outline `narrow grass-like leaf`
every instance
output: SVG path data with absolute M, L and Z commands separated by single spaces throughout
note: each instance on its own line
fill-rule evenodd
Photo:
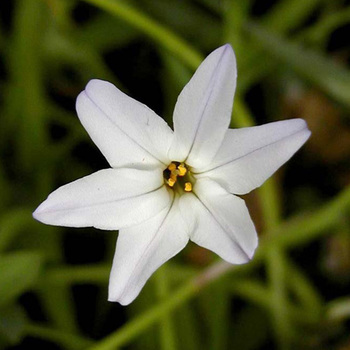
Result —
M 346 8 L 333 13 L 330 13 L 322 17 L 314 24 L 310 26 L 305 30 L 301 32 L 298 36 L 298 38 L 304 40 L 308 40 L 319 44 L 326 45 L 327 41 L 333 31 L 334 31 L 338 28 L 350 23 L 350 6 Z
M 209 13 L 203 10 L 201 6 L 197 6 L 195 2 L 185 1 L 161 0 L 163 1 L 145 0 L 140 1 L 136 1 L 137 5 L 146 13 L 155 18 L 162 23 L 166 23 L 175 32 L 180 36 L 191 42 L 195 41 L 200 47 L 206 50 L 212 50 L 213 47 L 217 46 L 221 38 L 221 32 L 220 21 Z
M 45 108 L 42 65 L 42 46 L 45 33 L 43 29 L 45 24 L 46 9 L 43 2 L 33 0 L 17 1 L 14 23 L 14 38 L 9 52 L 8 61 L 11 83 L 9 92 L 7 121 L 12 128 L 10 134 L 16 136 L 18 157 L 23 171 L 31 172 L 45 157 L 46 150 L 45 146 L 47 141 L 44 129 L 44 121 L 43 117 Z M 44 170 L 40 167 L 42 174 Z
M 174 350 L 177 348 L 177 344 L 175 335 L 174 330 L 174 324 L 173 320 L 172 315 L 164 315 L 161 322 L 160 321 L 159 328 L 161 349 L 166 350 Z M 154 276 L 153 280 L 155 283 L 155 293 L 157 297 L 160 301 L 166 299 L 171 294 L 169 274 L 169 271 L 166 265 L 164 265 L 158 270 Z
M 24 251 L 0 256 L 0 272 L 1 270 L 0 279 L 0 306 L 5 305 L 33 287 L 37 283 L 42 262 L 41 256 L 37 253 Z
M 30 209 L 24 208 L 17 208 L 17 209 L 6 212 L 0 217 L 0 252 L 5 250 L 12 242 L 21 229 L 27 228 L 30 226 L 35 227 L 39 225 L 33 220 Z
M 101 13 L 86 24 L 78 28 L 75 34 L 78 42 L 85 45 L 89 45 L 91 49 L 95 49 L 99 52 L 106 52 L 106 51 L 122 47 L 126 45 L 140 36 L 140 33 L 131 26 L 126 26 L 121 22 L 116 21 L 114 17 L 108 14 Z
M 162 25 L 153 19 L 149 17 L 137 9 L 121 1 L 101 0 L 85 0 L 85 1 L 102 9 L 116 16 L 136 28 L 156 42 L 158 43 L 188 64 L 195 70 L 201 62 L 203 57 L 180 37 L 168 28 Z
M 330 58 L 319 52 L 304 48 L 299 44 L 291 42 L 284 38 L 274 34 L 258 24 L 250 22 L 246 27 L 251 36 L 256 40 L 256 44 L 261 46 L 265 49 L 267 54 L 272 56 L 285 63 L 310 82 L 319 88 L 339 102 L 349 107 L 350 105 L 350 71 Z
M 271 11 L 265 16 L 263 21 L 265 25 L 269 27 L 271 30 L 282 33 L 286 32 L 291 29 L 296 27 L 301 24 L 311 15 L 312 15 L 316 7 L 322 2 L 319 0 L 310 0 L 306 1 L 294 0 L 281 0 L 283 1 L 278 1 Z
M 6 305 L 6 306 L 0 310 L 0 339 L 3 338 L 7 342 L 13 345 L 19 343 L 22 339 L 24 335 L 25 326 L 27 325 L 27 318 L 23 308 L 19 305 L 16 304 Z

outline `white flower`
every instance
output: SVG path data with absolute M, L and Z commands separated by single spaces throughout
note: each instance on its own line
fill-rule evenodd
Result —
M 260 185 L 269 177 L 301 147 L 311 134 L 305 122 L 300 119 L 287 120 L 249 128 L 228 129 L 236 83 L 236 65 L 234 53 L 230 45 L 225 45 L 212 52 L 204 61 L 179 96 L 174 111 L 174 132 L 162 119 L 146 106 L 129 97 L 107 81 L 91 80 L 77 99 L 76 108 L 82 124 L 108 161 L 111 168 L 100 171 L 61 187 L 52 193 L 36 210 L 33 215 L 38 220 L 47 224 L 76 227 L 94 227 L 107 230 L 120 230 L 109 285 L 109 300 L 126 305 L 134 300 L 148 279 L 155 270 L 185 247 L 189 239 L 201 246 L 211 250 L 230 263 L 239 264 L 245 263 L 251 259 L 257 246 L 257 234 L 244 201 L 236 195 L 246 194 Z

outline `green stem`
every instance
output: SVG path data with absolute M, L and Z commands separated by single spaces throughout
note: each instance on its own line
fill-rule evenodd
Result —
M 313 213 L 299 215 L 291 219 L 274 229 L 274 233 L 267 236 L 262 244 L 267 246 L 276 244 L 290 248 L 302 245 L 330 233 L 329 230 L 332 228 L 345 217 L 346 218 L 350 210 L 350 186 L 349 186 L 332 200 Z M 284 233 L 279 235 L 278 232 Z
M 313 214 L 307 216 L 302 219 L 292 220 L 286 224 L 280 225 L 278 229 L 282 234 L 267 235 L 250 264 L 237 266 L 222 262 L 217 263 L 186 283 L 168 298 L 153 308 L 132 320 L 126 325 L 91 347 L 91 350 L 102 350 L 113 349 L 126 344 L 143 332 L 166 315 L 195 296 L 204 288 L 211 283 L 229 272 L 237 272 L 247 269 L 251 269 L 260 263 L 271 245 L 280 244 L 283 246 L 296 246 L 317 238 L 324 234 L 324 228 L 330 228 L 335 225 L 345 212 L 350 209 L 350 186 L 335 199 Z M 63 273 L 58 281 L 63 282 L 67 279 L 73 283 L 75 278 L 80 281 L 84 281 L 84 275 L 90 282 L 92 278 L 87 269 L 81 277 L 77 271 L 72 273 L 67 270 Z M 321 218 L 323 223 L 318 224 Z M 331 315 L 336 314 L 332 310 Z M 94 272 L 95 278 L 98 276 Z M 59 273 L 57 269 L 55 274 Z
M 289 285 L 291 290 L 294 294 L 300 303 L 304 311 L 316 322 L 318 322 L 321 315 L 322 309 L 322 299 L 318 292 L 299 268 L 289 259 L 285 257 L 283 262 L 286 267 L 288 271 L 288 279 L 287 281 Z
M 32 323 L 25 326 L 24 332 L 27 336 L 31 336 L 43 339 L 54 342 L 55 344 L 59 344 L 65 348 L 74 350 L 85 349 L 93 343 L 93 341 L 87 338 L 82 337 L 77 335 L 68 333 L 65 331 L 61 331 L 44 326 Z
M 298 40 L 310 40 L 317 43 L 321 42 L 324 44 L 333 31 L 342 26 L 350 22 L 350 6 L 335 13 L 331 13 L 319 19 L 315 24 L 308 27 L 304 30 L 297 36 Z
M 223 33 L 224 41 L 232 44 L 235 49 L 236 54 L 238 62 L 238 66 L 240 66 L 240 60 L 243 56 L 244 52 L 244 37 L 242 34 L 243 24 L 246 20 L 248 16 L 251 3 L 250 1 L 236 1 L 226 0 L 225 4 L 225 8 L 223 20 Z
M 259 188 L 257 190 L 259 196 L 259 200 L 263 218 L 264 220 L 264 224 L 265 230 L 272 233 L 274 228 L 278 227 L 282 215 L 281 212 L 281 202 L 277 182 L 275 177 L 271 177 Z
M 231 289 L 235 295 L 237 295 L 244 299 L 249 301 L 265 309 L 270 309 L 271 305 L 270 301 L 271 297 L 271 294 L 269 290 L 259 282 L 250 280 L 244 280 L 238 279 L 240 280 L 236 280 L 232 283 L 232 287 Z
M 264 309 L 271 314 L 271 308 L 273 307 L 271 301 L 272 296 L 270 290 L 261 283 L 253 280 L 249 280 L 235 279 L 231 286 L 231 290 L 233 294 L 239 296 L 239 297 Z M 297 307 L 291 303 L 287 303 L 286 307 L 291 319 L 296 322 L 303 325 L 308 325 L 316 323 L 313 315 L 310 315 L 309 310 L 301 307 Z
M 306 50 L 302 45 L 284 38 L 268 30 L 264 27 L 253 22 L 248 22 L 245 27 L 249 34 L 259 46 L 263 47 L 268 54 L 275 57 L 279 60 L 286 63 L 294 70 L 337 101 L 348 107 L 350 106 L 350 94 L 349 90 L 350 82 L 350 72 L 342 65 L 333 61 L 324 54 L 313 50 Z
M 277 246 L 272 246 L 267 251 L 267 269 L 270 285 L 270 304 L 272 320 L 275 332 L 275 335 L 279 349 L 289 349 L 290 347 L 291 329 L 292 331 L 291 323 L 289 317 L 287 303 L 286 267 L 283 263 L 284 258 L 283 255 L 283 251 Z
M 161 348 L 165 350 L 173 350 L 177 348 L 176 343 L 173 325 L 170 315 L 165 314 L 161 319 L 159 326 L 160 328 L 160 332 Z M 168 269 L 166 265 L 164 265 L 156 272 L 154 280 L 155 281 L 157 297 L 162 301 L 166 300 L 170 295 L 169 290 L 169 286 Z
M 10 126 L 12 129 L 7 129 L 7 134 L 16 135 L 15 139 L 17 143 L 17 154 L 22 171 L 35 183 L 37 194 L 41 195 L 47 192 L 47 186 L 50 177 L 49 170 L 46 163 L 47 159 L 47 136 L 45 130 L 45 122 L 44 118 L 45 112 L 44 74 L 42 68 L 42 51 L 46 13 L 46 9 L 42 1 L 30 0 L 16 1 L 16 9 L 14 19 L 13 41 L 8 62 L 10 76 L 8 110 L 5 116 L 9 119 L 3 123 L 3 128 Z M 34 176 L 33 169 L 38 169 Z
M 76 284 L 83 283 L 81 284 L 90 283 L 108 283 L 108 281 L 110 270 L 110 265 L 83 265 L 85 266 L 64 267 L 60 267 L 52 268 L 49 273 L 47 277 L 48 281 L 52 284 L 60 285 L 65 284 Z
M 22 229 L 28 229 L 30 227 L 36 228 L 37 223 L 33 220 L 31 211 L 26 208 L 17 208 L 4 213 L 0 219 L 0 252 L 5 251 L 12 242 L 15 239 L 16 235 L 20 233 Z
M 315 10 L 321 1 L 319 0 L 310 0 L 306 1 L 294 0 L 286 0 L 275 3 L 276 4 L 268 14 L 264 16 L 263 23 L 272 30 L 276 32 L 283 33 L 287 32 L 303 23 Z
M 191 67 L 192 69 L 196 69 L 203 59 L 202 55 L 185 42 L 184 40 L 167 28 L 133 7 L 121 1 L 105 0 L 84 0 L 84 1 L 96 6 L 121 19 L 127 23 L 138 29 L 157 43 L 161 45 Z
M 250 269 L 258 265 L 262 260 L 270 246 L 278 244 L 287 248 L 291 246 L 298 246 L 322 236 L 325 232 L 329 232 L 325 228 L 329 229 L 336 224 L 345 212 L 350 209 L 350 187 L 349 187 L 337 197 L 315 213 L 310 214 L 302 219 L 293 219 L 277 228 L 283 234 L 264 235 L 266 237 L 260 246 L 254 258 L 249 264 L 237 266 L 222 262 L 217 263 L 186 283 L 164 301 L 136 318 L 92 347 L 91 350 L 101 350 L 114 349 L 119 346 L 125 345 L 141 333 L 157 322 L 164 316 L 189 300 L 199 293 L 204 288 L 211 283 L 229 272 L 239 272 L 245 269 Z M 75 279 L 83 282 L 86 277 L 90 282 L 92 278 L 86 270 L 82 276 L 79 275 L 78 270 L 72 273 L 67 268 L 58 281 L 61 283 L 67 280 L 73 283 Z M 59 273 L 57 268 L 56 273 Z
M 100 350 L 115 349 L 126 344 L 163 317 L 187 301 L 192 297 L 197 294 L 207 285 L 237 267 L 224 262 L 221 262 L 209 268 L 175 292 L 165 300 L 150 310 L 137 317 L 115 332 L 90 348 L 90 350 Z

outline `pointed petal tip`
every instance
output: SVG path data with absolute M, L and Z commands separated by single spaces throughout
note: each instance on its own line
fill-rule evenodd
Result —
M 254 258 L 257 246 L 255 248 L 248 252 L 248 251 L 242 249 L 242 253 L 239 259 L 236 255 L 231 259 L 225 258 L 224 260 L 231 264 L 236 265 L 242 265 L 250 263 L 253 259 Z
M 50 225 L 54 225 L 61 226 L 61 225 L 54 222 L 52 222 L 49 220 L 47 215 L 50 211 L 50 207 L 47 200 L 45 200 L 38 206 L 32 214 L 32 217 L 36 220 L 44 224 Z
M 235 56 L 233 48 L 231 45 L 232 44 L 227 43 L 223 45 L 215 50 L 213 50 L 217 52 L 221 52 L 225 55 L 229 54 L 227 55 L 233 56 L 234 60 L 235 58 Z
M 84 90 L 81 91 L 77 97 L 77 102 L 79 98 L 80 100 L 81 98 L 81 96 L 86 96 L 87 94 L 86 90 L 90 90 L 89 89 L 99 85 L 101 86 L 103 84 L 112 84 L 107 81 L 99 79 L 94 78 L 90 80 L 89 80 L 85 86 Z
M 242 265 L 250 263 L 253 259 L 255 255 L 257 247 L 257 245 L 255 248 L 250 251 L 249 252 L 244 250 L 244 258 L 240 259 L 242 260 L 237 260 L 237 257 L 234 258 L 233 261 L 230 261 L 226 260 L 230 263 L 236 265 Z
M 94 78 L 90 80 L 89 80 L 85 87 L 85 90 L 89 88 L 90 87 L 96 86 L 102 84 L 109 84 L 113 85 L 107 81 L 100 79 Z
M 84 101 L 87 97 L 87 95 L 84 89 L 83 91 L 81 91 L 78 95 L 76 99 L 75 107 L 77 111 L 78 113 L 79 111 L 80 106 L 84 103 Z
M 100 91 L 106 88 L 110 88 L 112 87 L 116 89 L 117 89 L 115 85 L 105 80 L 97 79 L 91 79 L 87 84 L 85 87 L 85 90 L 84 90 L 89 97 L 90 94 L 94 94 L 94 92 L 99 90 Z
M 308 127 L 307 123 L 304 119 L 300 118 L 296 118 L 294 119 L 286 120 L 286 122 L 294 123 L 298 126 L 299 132 L 303 132 L 304 136 L 304 143 L 308 140 L 311 135 L 312 132 L 311 131 Z
M 227 43 L 222 46 L 225 50 L 228 50 L 234 52 L 232 45 L 228 43 Z
M 107 299 L 109 303 L 110 302 L 116 303 L 117 302 L 123 306 L 127 305 L 124 303 L 116 297 L 113 297 L 115 296 L 109 294 Z
M 126 295 L 116 295 L 110 290 L 109 289 L 108 297 L 108 301 L 111 302 L 116 302 L 123 306 L 126 306 L 130 304 L 136 299 L 137 295 L 135 297 L 131 298 Z M 123 292 L 122 294 L 124 294 Z
M 82 103 L 85 98 L 93 99 L 94 92 L 98 90 L 100 91 L 106 88 L 111 86 L 115 88 L 115 86 L 111 83 L 107 81 L 93 78 L 86 85 L 84 90 L 80 92 L 80 93 L 77 97 L 76 102 L 76 106 L 81 103 Z
M 40 221 L 39 216 L 38 207 L 32 214 L 32 216 L 35 220 Z
M 250 249 L 245 249 L 244 252 L 246 255 L 246 260 L 244 260 L 240 263 L 238 264 L 246 264 L 252 261 L 255 255 L 256 251 L 258 247 L 258 236 L 256 232 L 255 233 L 254 242 Z M 237 264 L 237 263 L 238 262 L 234 263 Z
M 32 214 L 33 218 L 38 221 L 40 222 L 44 222 L 42 220 L 42 215 L 44 211 L 43 204 L 46 202 L 42 202 L 35 210 Z
M 300 130 L 305 129 L 307 129 L 311 134 L 311 132 L 308 127 L 307 123 L 304 119 L 300 118 L 296 118 L 292 119 L 288 119 L 284 121 L 290 123 L 296 123 L 294 124 L 298 125 Z
M 256 235 L 256 239 L 255 246 L 248 255 L 249 259 L 247 262 L 247 263 L 251 261 L 251 259 L 252 261 L 254 257 L 257 249 L 258 247 L 258 235 Z
M 208 55 L 206 59 L 211 56 L 213 57 L 217 56 L 217 60 L 221 60 L 222 58 L 226 57 L 222 63 L 228 65 L 232 65 L 232 64 L 236 65 L 236 59 L 234 51 L 232 47 L 229 43 L 227 43 L 219 47 L 214 50 Z M 217 63 L 215 60 L 215 64 Z

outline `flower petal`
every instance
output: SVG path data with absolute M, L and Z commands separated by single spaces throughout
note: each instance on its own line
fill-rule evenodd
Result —
M 52 193 L 36 210 L 33 214 L 34 218 L 44 223 L 61 226 L 78 227 L 88 227 L 92 226 L 100 229 L 113 230 L 137 224 L 150 218 L 158 213 L 169 204 L 170 198 L 168 191 L 163 184 L 162 170 L 149 171 L 123 168 L 124 169 L 108 169 L 102 170 L 61 187 Z
M 109 301 L 117 301 L 123 305 L 131 303 L 137 296 L 148 279 L 156 269 L 184 248 L 189 239 L 186 227 L 183 221 L 178 208 L 178 198 L 176 197 L 172 204 L 157 215 L 149 220 L 139 225 L 126 229 L 120 230 L 112 269 L 110 277 L 109 290 Z
M 231 263 L 240 264 L 248 262 L 252 257 L 257 246 L 257 234 L 247 208 L 243 200 L 225 191 L 220 185 L 209 179 L 199 179 L 194 186 L 194 193 L 189 193 L 182 196 L 180 200 L 180 209 L 185 221 L 189 227 L 190 235 L 190 239 L 199 245 L 213 251 L 225 260 Z
M 245 194 L 260 186 L 269 177 L 282 165 L 304 144 L 311 134 L 304 120 L 300 119 L 291 119 L 267 124 L 260 126 L 238 129 L 229 129 L 225 137 L 223 144 L 211 164 L 205 168 L 192 170 L 195 174 L 196 178 L 209 177 L 218 182 L 230 192 L 237 194 Z
M 233 100 L 236 84 L 236 61 L 231 45 L 224 45 L 211 53 L 203 62 L 197 70 L 191 80 L 184 88 L 178 98 L 174 112 L 174 140 L 169 151 L 169 158 L 173 160 L 184 161 L 188 164 L 194 167 L 201 167 L 210 162 L 220 147 L 230 122 Z
M 166 122 L 145 105 L 131 98 L 116 88 L 113 84 L 100 80 L 91 80 L 87 85 L 84 91 L 78 96 L 76 106 L 79 118 L 93 140 L 104 155 L 112 167 L 117 167 L 128 166 L 136 164 L 146 164 L 150 165 L 162 163 L 168 165 L 167 153 L 171 143 L 173 135 L 172 131 Z

